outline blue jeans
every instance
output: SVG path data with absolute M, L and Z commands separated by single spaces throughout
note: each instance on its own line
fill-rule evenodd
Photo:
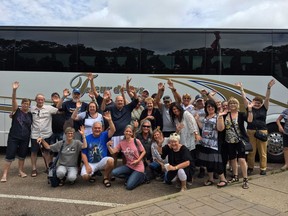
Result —
M 120 178 L 125 178 L 126 180 L 126 188 L 127 190 L 131 190 L 135 188 L 141 184 L 144 183 L 145 178 L 145 174 L 141 172 L 136 171 L 132 169 L 125 165 L 123 165 L 112 170 L 112 171 L 111 175 Z

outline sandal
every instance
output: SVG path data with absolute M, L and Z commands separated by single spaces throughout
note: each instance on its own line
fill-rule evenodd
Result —
M 63 179 L 61 179 L 59 183 L 59 186 L 63 186 L 65 184 L 65 180 Z
M 222 188 L 220 187 L 224 187 L 228 185 L 228 182 L 226 181 L 220 181 L 217 185 L 217 187 Z
M 244 178 L 243 181 L 242 188 L 245 189 L 249 189 L 248 178 Z
M 232 177 L 233 178 L 228 181 L 230 183 L 240 182 L 239 181 L 238 175 L 235 175 Z
M 107 187 L 111 187 L 111 184 L 108 178 L 104 178 L 103 181 L 104 186 Z
M 214 182 L 210 180 L 206 180 L 208 181 L 204 182 L 204 186 L 211 186 L 215 183 Z
M 36 177 L 37 175 L 38 174 L 36 169 L 34 170 L 32 170 L 31 175 L 31 177 Z
M 89 180 L 90 183 L 94 183 L 96 180 L 97 179 L 93 176 L 91 176 Z

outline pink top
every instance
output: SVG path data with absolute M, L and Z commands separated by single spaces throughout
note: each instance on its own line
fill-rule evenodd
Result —
M 139 163 L 135 164 L 131 164 L 133 161 L 138 159 L 141 153 L 140 152 L 144 151 L 144 148 L 140 140 L 136 139 L 138 146 L 138 150 L 134 142 L 134 141 L 133 137 L 129 142 L 127 140 L 123 140 L 119 142 L 119 143 L 116 147 L 117 151 L 121 151 L 125 156 L 126 160 L 126 165 L 130 168 L 136 171 L 145 173 L 144 172 L 144 164 L 142 160 Z

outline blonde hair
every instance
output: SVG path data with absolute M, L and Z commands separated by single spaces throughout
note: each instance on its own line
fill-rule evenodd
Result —
M 172 141 L 173 140 L 174 141 L 178 141 L 179 143 L 180 139 L 180 135 L 176 133 L 172 133 L 169 137 L 169 140 Z
M 152 97 L 147 97 L 145 100 L 145 103 L 152 102 L 153 104 L 154 100 Z
M 239 101 L 235 98 L 234 97 L 230 97 L 228 101 L 228 107 L 230 103 L 236 103 L 237 105 L 238 110 L 239 109 L 240 105 Z

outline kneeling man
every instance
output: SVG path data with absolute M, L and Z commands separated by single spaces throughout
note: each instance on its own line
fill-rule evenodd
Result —
M 110 114 L 110 112 L 104 112 L 103 117 L 109 122 L 109 130 L 103 131 L 103 126 L 101 122 L 95 122 L 92 127 L 92 134 L 86 136 L 87 148 L 82 150 L 82 160 L 84 164 L 81 171 L 81 175 L 84 180 L 91 180 L 95 181 L 92 176 L 96 171 L 104 170 L 103 178 L 103 184 L 107 187 L 111 187 L 110 178 L 110 174 L 114 166 L 114 159 L 108 156 L 108 150 L 106 144 L 113 135 L 116 130 Z

